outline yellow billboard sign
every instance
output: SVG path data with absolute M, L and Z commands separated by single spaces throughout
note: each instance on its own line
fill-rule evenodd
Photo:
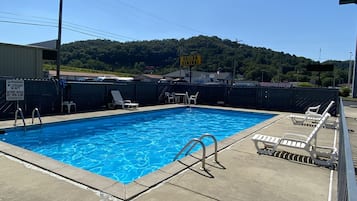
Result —
M 187 56 L 181 56 L 180 59 L 180 66 L 189 66 L 200 65 L 202 60 L 201 61 L 201 56 L 199 55 L 191 55 Z

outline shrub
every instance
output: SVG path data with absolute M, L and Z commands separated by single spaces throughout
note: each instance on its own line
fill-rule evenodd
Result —
M 308 82 L 299 82 L 297 86 L 300 87 L 314 87 L 314 85 Z
M 351 91 L 352 90 L 348 87 L 341 87 L 339 91 L 339 95 L 343 97 L 345 97 L 349 96 L 349 95 Z

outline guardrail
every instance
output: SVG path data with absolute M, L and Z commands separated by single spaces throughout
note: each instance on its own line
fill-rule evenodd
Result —
M 352 156 L 352 152 L 347 124 L 344 112 L 344 108 L 342 99 L 340 98 L 339 110 L 340 114 L 339 121 L 340 121 L 339 150 L 338 175 L 338 185 L 337 189 L 338 193 L 338 201 L 353 201 L 357 200 L 357 189 L 355 171 L 353 164 Z

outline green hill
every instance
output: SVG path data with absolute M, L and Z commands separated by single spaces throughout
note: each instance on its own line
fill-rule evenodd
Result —
M 216 37 L 199 36 L 186 39 L 182 39 L 178 40 L 174 39 L 143 41 L 125 42 L 121 42 L 105 40 L 97 40 L 79 41 L 62 45 L 62 64 L 75 67 L 92 69 L 133 74 L 138 74 L 148 72 L 156 74 L 164 74 L 179 69 L 179 55 L 201 54 L 202 60 L 202 64 L 193 68 L 194 70 L 214 72 L 219 70 L 222 72 L 233 72 L 234 68 L 237 76 L 246 80 L 269 81 L 298 81 L 307 82 L 317 80 L 317 73 L 307 72 L 305 66 L 315 62 L 310 59 L 293 55 L 287 53 L 274 51 L 270 49 L 259 47 L 255 47 Z M 335 77 L 333 72 L 321 73 L 322 84 L 327 86 L 332 85 L 334 79 L 337 84 L 347 82 L 347 77 L 348 61 L 327 61 L 335 65 Z

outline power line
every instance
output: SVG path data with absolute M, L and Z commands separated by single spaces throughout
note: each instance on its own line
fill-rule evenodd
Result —
M 7 23 L 16 24 L 29 25 L 36 26 L 51 27 L 58 27 L 55 25 L 44 24 L 34 23 L 26 22 L 12 21 L 4 20 L 0 20 L 1 23 Z
M 110 38 L 119 40 L 124 38 L 127 39 L 136 40 L 134 38 L 122 35 L 104 31 L 86 26 L 64 21 L 63 25 L 64 25 L 63 29 L 89 36 L 93 36 L 99 38 Z M 0 22 L 5 23 L 18 24 L 35 26 L 52 27 L 58 27 L 56 24 L 57 20 L 55 19 L 41 17 L 35 16 L 29 16 L 12 13 L 8 12 L 0 11 L 0 13 L 17 16 L 21 16 L 40 19 L 44 19 L 47 21 L 39 20 L 32 20 L 21 18 L 6 17 L 0 16 Z M 1 20 L 1 18 L 10 19 L 12 20 Z M 47 24 L 50 23 L 52 24 Z
M 86 35 L 91 36 L 102 38 L 122 39 L 137 40 L 137 39 L 127 36 L 109 32 L 83 25 L 72 23 L 67 21 L 63 21 L 64 29 Z M 4 18 L 10 19 L 14 19 L 12 20 L 0 20 L 0 22 L 7 23 L 19 24 L 36 26 L 40 26 L 57 27 L 57 26 L 52 24 L 57 23 L 57 19 L 42 17 L 38 16 L 26 15 L 4 11 L 0 11 L 0 14 L 4 14 L 13 16 L 31 18 L 35 19 L 13 18 L 7 17 Z M 201 31 L 188 26 L 176 23 L 171 21 L 167 19 L 156 15 L 143 9 L 119 0 L 120 3 L 125 6 L 140 13 L 163 22 L 173 25 L 182 29 L 189 30 L 190 32 L 197 33 L 205 35 L 209 35 Z M 39 19 L 41 20 L 34 20 Z M 0 18 L 1 19 L 1 15 Z
M 75 29 L 69 28 L 64 26 L 63 29 L 75 32 L 80 33 L 84 35 L 91 36 L 98 38 L 103 38 L 104 40 L 105 37 L 98 35 L 82 31 L 77 30 Z
M 30 23 L 39 23 L 43 24 L 44 23 L 48 24 L 49 23 L 48 21 L 36 20 L 31 20 L 20 18 L 9 17 L 3 16 L 0 15 L 0 18 L 4 19 L 8 19 L 9 21 L 11 20 L 20 21 L 18 20 L 22 21 L 26 21 Z M 52 21 L 51 24 L 53 23 Z
M 95 28 L 93 28 L 86 26 L 73 23 L 65 21 L 64 20 L 64 25 L 68 27 L 70 27 L 76 29 L 81 29 L 83 31 L 87 31 L 100 34 L 101 35 L 105 35 L 111 37 L 119 37 L 133 40 L 137 40 L 134 38 L 122 35 L 109 32 L 100 30 Z
M 126 6 L 135 10 L 139 11 L 139 13 L 142 13 L 146 15 L 156 19 L 162 21 L 171 25 L 174 24 L 174 25 L 183 29 L 185 29 L 195 33 L 197 33 L 205 35 L 210 35 L 206 33 L 188 26 L 176 23 L 166 19 L 167 18 L 160 17 L 152 13 L 140 8 L 127 3 L 122 1 L 123 0 L 118 0 L 120 3 Z
M 22 22 L 16 21 L 12 21 L 0 20 L 1 23 L 7 23 L 16 24 L 29 25 L 34 26 L 51 27 L 56 28 L 59 26 L 55 25 L 43 24 L 36 23 Z M 66 27 L 63 27 L 63 29 L 64 29 L 75 32 L 90 36 L 93 36 L 99 38 L 104 38 L 101 36 L 97 35 L 82 31 L 81 31 L 74 29 Z

